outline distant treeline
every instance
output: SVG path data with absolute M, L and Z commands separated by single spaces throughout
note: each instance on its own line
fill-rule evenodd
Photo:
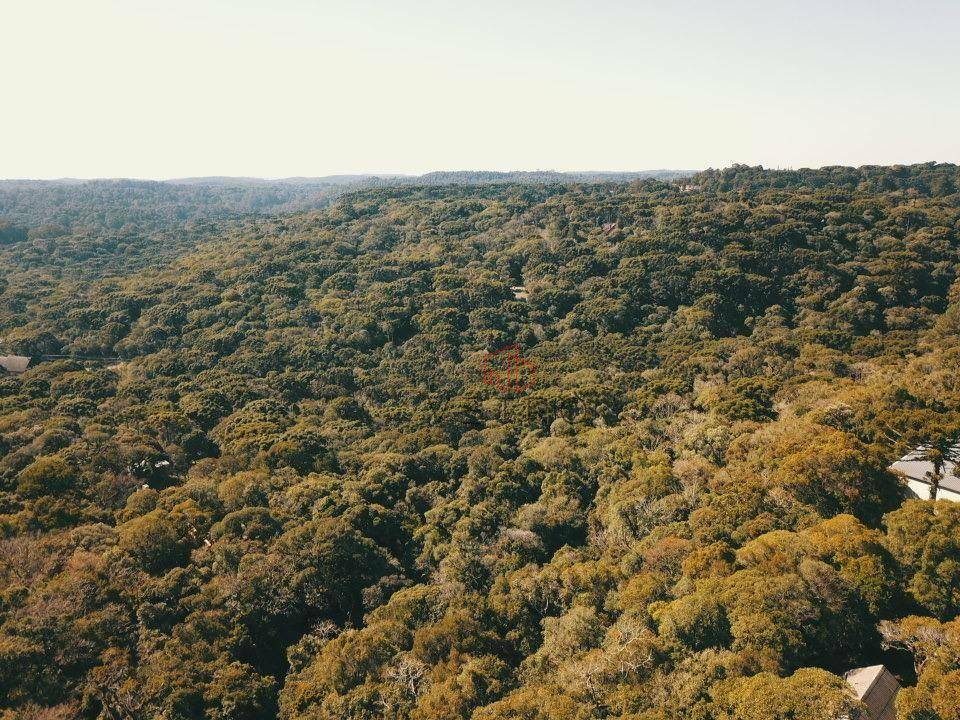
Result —
M 921 196 L 944 196 L 957 193 L 960 186 L 960 166 L 948 163 L 930 163 L 921 164 L 885 166 L 864 166 L 857 168 L 842 166 L 829 166 L 818 169 L 776 170 L 738 164 L 721 170 L 709 169 L 695 175 L 691 182 L 707 190 L 724 192 L 734 190 L 789 189 L 793 190 L 831 188 L 869 192 L 913 191 Z
M 348 192 L 379 187 L 426 185 L 517 183 L 627 182 L 646 178 L 673 179 L 689 174 L 685 171 L 656 170 L 641 172 L 500 172 L 480 171 L 434 172 L 419 176 L 370 175 L 340 175 L 312 178 L 290 178 L 274 180 L 224 177 L 188 178 L 161 182 L 123 179 L 93 180 L 0 180 L 0 220 L 23 231 L 0 231 L 0 242 L 9 242 L 32 229 L 35 237 L 53 237 L 75 230 L 136 228 L 140 230 L 151 230 L 197 220 L 220 220 L 255 214 L 261 215 L 310 211 L 322 208 Z

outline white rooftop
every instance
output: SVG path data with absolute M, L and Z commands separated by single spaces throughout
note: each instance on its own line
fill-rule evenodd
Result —
M 11 373 L 21 373 L 26 370 L 31 360 L 31 357 L 23 356 L 0 356 L 0 367 Z
M 909 453 L 889 467 L 889 469 L 903 473 L 909 480 L 913 480 L 927 484 L 931 484 L 929 474 L 933 473 L 934 468 L 933 463 L 919 458 L 925 454 L 926 448 L 919 447 Z M 957 475 L 958 469 L 955 463 L 946 460 L 942 469 L 943 475 L 938 487 L 960 494 L 960 479 Z M 960 444 L 954 448 L 960 450 Z
M 845 679 L 852 688 L 859 699 L 862 699 L 885 669 L 883 665 L 876 665 L 848 671 L 845 675 Z

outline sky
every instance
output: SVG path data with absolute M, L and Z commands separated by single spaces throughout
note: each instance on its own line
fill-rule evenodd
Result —
M 123 177 L 160 179 L 213 175 L 277 177 L 377 172 L 416 174 L 434 170 L 591 170 L 698 169 L 744 163 L 772 168 L 960 161 L 960 2 L 864 0 L 742 1 L 416 0 L 34 0 L 1 3 L 0 178 Z

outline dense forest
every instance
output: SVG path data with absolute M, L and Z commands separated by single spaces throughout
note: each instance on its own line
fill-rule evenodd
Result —
M 960 166 L 930 165 L 785 171 L 736 166 L 681 179 L 585 177 L 578 183 L 481 177 L 477 182 L 387 182 L 357 189 L 349 178 L 309 209 L 303 185 L 100 184 L 0 187 L 0 349 L 35 358 L 23 375 L 0 375 L 0 719 L 259 720 L 814 720 L 867 717 L 841 676 L 849 668 L 884 663 L 905 686 L 896 703 L 900 720 L 960 719 L 960 504 L 912 499 L 888 465 L 914 445 L 944 446 L 960 435 Z M 523 358 L 528 383 L 489 383 L 490 357 L 510 346 Z
M 602 173 L 598 172 L 561 173 L 557 172 L 435 172 L 417 176 L 346 175 L 272 180 L 249 178 L 188 178 L 163 182 L 128 180 L 62 180 L 56 181 L 0 180 L 0 221 L 22 228 L 37 237 L 57 237 L 74 230 L 87 233 L 149 231 L 190 222 L 220 220 L 241 217 L 310 211 L 326 207 L 345 193 L 368 188 L 432 185 L 479 185 L 501 183 L 533 184 L 613 181 L 626 182 L 648 178 L 675 179 L 683 175 L 680 171 L 659 170 L 643 172 Z M 6 241 L 0 229 L 0 244 Z

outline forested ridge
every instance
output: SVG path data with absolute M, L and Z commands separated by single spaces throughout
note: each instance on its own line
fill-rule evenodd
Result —
M 72 214 L 85 222 L 49 228 L 61 201 L 18 189 L 19 214 L 0 224 L 0 350 L 18 354 L 122 358 L 118 361 L 35 360 L 24 374 L 0 377 L 0 719 L 414 720 L 810 720 L 866 717 L 841 676 L 848 668 L 884 663 L 900 677 L 899 719 L 954 720 L 960 716 L 960 503 L 912 500 L 887 466 L 909 448 L 960 434 L 960 167 L 929 165 L 787 171 L 735 166 L 679 180 L 391 185 L 350 192 L 311 212 L 227 212 L 209 189 L 210 207 L 144 204 L 130 210 L 77 197 Z M 536 367 L 536 385 L 505 393 L 483 380 L 486 355 L 512 344 Z
M 327 206 L 346 193 L 368 188 L 420 185 L 480 185 L 502 183 L 534 184 L 614 181 L 625 182 L 647 178 L 674 179 L 687 173 L 669 170 L 639 172 L 481 172 L 477 171 L 435 172 L 417 176 L 339 175 L 311 178 L 264 179 L 219 177 L 153 181 L 123 179 L 105 180 L 0 180 L 0 243 L 11 241 L 13 229 L 39 237 L 57 237 L 74 232 L 91 234 L 144 232 L 194 222 L 223 220 L 253 215 L 286 214 L 316 210 Z

